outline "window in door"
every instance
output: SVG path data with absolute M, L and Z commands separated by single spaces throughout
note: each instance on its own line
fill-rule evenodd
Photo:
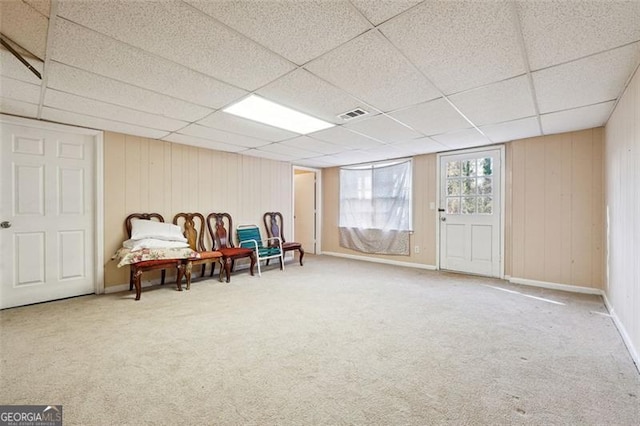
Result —
M 446 167 L 446 210 L 447 214 L 484 214 L 489 215 L 493 214 L 494 207 L 493 194 L 494 177 L 493 168 L 493 160 L 489 157 L 483 157 L 474 159 L 458 161 L 448 161 Z

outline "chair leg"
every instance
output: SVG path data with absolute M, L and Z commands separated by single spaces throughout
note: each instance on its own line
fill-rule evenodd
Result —
M 163 269 L 161 271 L 161 285 L 164 285 L 165 281 L 166 271 L 167 270 Z
M 141 294 L 141 280 L 142 270 L 136 270 L 135 274 L 134 275 L 134 281 L 136 293 L 135 299 L 136 301 L 140 300 Z
M 130 274 L 129 291 L 133 290 L 134 284 L 134 269 L 132 266 L 130 269 Z
M 279 257 L 280 266 L 280 270 L 284 270 L 284 264 L 283 255 L 285 254 L 281 253 Z
M 201 276 L 202 277 L 204 278 L 206 269 L 206 263 L 204 263 L 203 265 L 202 263 Z
M 227 258 L 224 265 L 224 269 L 226 274 L 226 282 L 229 283 L 230 281 L 230 276 L 232 269 L 233 260 L 229 258 Z
M 304 253 L 305 253 L 303 248 L 302 247 L 298 249 L 299 253 L 299 262 L 302 267 L 303 265 L 303 261 Z
M 256 261 L 256 255 L 253 251 L 250 257 L 251 261 L 250 268 L 250 275 L 253 276 L 254 276 L 254 268 Z M 258 269 L 260 273 L 260 267 L 258 264 Z
M 186 279 L 186 290 L 190 290 L 191 281 L 192 275 L 192 262 L 188 261 L 184 266 L 183 271 L 183 273 Z M 181 285 L 178 290 L 181 291 Z

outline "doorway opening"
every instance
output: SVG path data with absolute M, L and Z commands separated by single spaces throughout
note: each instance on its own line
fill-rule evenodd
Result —
M 320 254 L 320 192 L 321 170 L 295 166 L 293 169 L 293 236 L 292 240 L 301 243 L 306 253 L 316 254 Z

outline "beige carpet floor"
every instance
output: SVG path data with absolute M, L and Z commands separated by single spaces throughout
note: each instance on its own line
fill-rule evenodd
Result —
M 600 297 L 512 285 L 504 281 L 370 263 L 323 256 L 307 256 L 304 268 L 289 262 L 284 273 L 270 265 L 259 279 L 239 270 L 229 284 L 211 280 L 196 280 L 189 291 L 178 292 L 170 285 L 145 288 L 138 303 L 130 293 L 88 296 L 1 311 L 0 404 L 62 404 L 65 425 L 203 425 L 429 425 L 433 424 L 638 425 L 640 420 L 640 377 Z

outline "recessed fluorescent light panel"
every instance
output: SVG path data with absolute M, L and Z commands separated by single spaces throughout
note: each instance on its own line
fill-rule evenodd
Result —
M 224 112 L 276 127 L 302 134 L 310 133 L 328 128 L 334 126 L 334 124 L 318 119 L 283 106 L 255 95 L 250 96 L 224 109 Z

